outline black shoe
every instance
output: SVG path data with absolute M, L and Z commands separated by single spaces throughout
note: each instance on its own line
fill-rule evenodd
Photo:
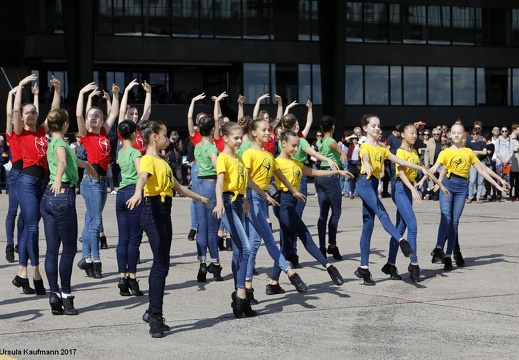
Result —
M 196 230 L 195 229 L 191 229 L 189 232 L 188 236 L 188 240 L 190 241 L 194 241 L 195 239 L 196 234 Z
M 129 286 L 128 279 L 125 277 L 120 277 L 119 279 L 118 286 L 120 293 L 121 296 L 131 296 L 131 294 L 129 290 Z
M 74 308 L 74 301 L 73 301 L 75 297 L 73 296 L 69 296 L 66 298 L 62 299 L 63 303 L 64 313 L 66 315 L 78 315 L 78 310 Z
M 402 280 L 402 278 L 398 273 L 398 271 L 395 265 L 392 265 L 388 263 L 386 263 L 381 270 L 381 271 L 387 275 L 390 275 L 391 280 Z
M 237 296 L 236 291 L 231 294 L 231 297 L 232 301 L 231 306 L 233 310 L 233 314 L 234 314 L 236 318 L 240 318 L 243 316 L 245 308 L 247 301 L 246 299 L 242 299 Z
M 444 262 L 445 256 L 443 249 L 437 248 L 435 248 L 431 253 L 432 259 L 432 263 Z
M 281 294 L 285 293 L 285 290 L 278 284 L 273 285 L 271 284 L 266 285 L 266 295 L 272 295 Z
M 197 281 L 200 282 L 206 282 L 207 270 L 208 272 L 207 268 L 206 263 L 200 263 L 199 268 L 199 270 L 197 276 Z
M 257 312 L 252 309 L 251 306 L 251 300 L 248 298 L 246 298 L 244 307 L 243 314 L 248 317 L 255 317 L 257 314 Z
M 63 302 L 61 298 L 57 293 L 51 292 L 49 299 L 49 303 L 51 307 L 51 311 L 53 315 L 63 315 L 64 313 L 63 306 Z
M 254 298 L 254 289 L 252 288 L 246 288 L 246 297 L 249 302 L 250 300 L 250 304 L 252 305 L 256 305 L 260 303 L 259 302 L 258 300 Z
M 100 248 L 103 249 L 108 249 L 107 241 L 106 236 L 102 235 L 104 236 L 100 236 L 99 240 L 100 242 Z
M 224 238 L 220 236 L 217 236 L 218 242 L 218 247 L 220 251 L 225 251 L 226 249 L 224 242 Z
M 35 287 L 35 291 L 36 295 L 46 295 L 46 290 L 44 286 L 43 279 L 41 279 L 37 280 L 33 279 L 33 283 Z
M 21 277 L 17 275 L 12 281 L 13 285 L 19 288 L 22 287 L 23 291 L 24 294 L 29 295 L 35 294 L 35 290 L 29 286 L 29 280 L 26 278 L 21 278 Z
M 297 254 L 293 254 L 286 257 L 286 259 L 289 263 L 290 262 L 292 268 L 294 269 L 298 268 L 302 268 L 302 267 L 299 262 L 299 257 Z
M 100 262 L 94 262 L 93 265 L 92 269 L 93 271 L 93 275 L 92 277 L 96 279 L 99 279 L 103 277 L 102 274 L 102 263 Z
M 358 267 L 358 268 L 354 273 L 358 278 L 362 278 L 364 282 L 364 286 L 365 285 L 371 286 L 377 284 L 372 280 L 372 276 L 369 270 L 370 269 L 364 269 L 360 267 Z
M 18 254 L 18 244 L 14 246 L 14 252 Z
M 149 323 L 149 327 L 150 327 L 149 331 L 150 335 L 154 338 L 161 338 L 163 337 L 164 327 L 164 320 L 161 314 L 157 315 L 153 314 L 150 316 Z
M 410 263 L 408 267 L 408 271 L 411 279 L 415 282 L 419 282 L 421 281 L 420 276 L 420 268 L 418 265 L 414 265 Z
M 224 281 L 224 279 L 221 275 L 222 267 L 213 263 L 209 263 L 211 264 L 207 267 L 207 271 L 213 275 L 215 281 Z
M 333 247 L 329 246 L 326 252 L 329 254 L 333 255 L 333 258 L 338 261 L 342 261 L 343 259 L 342 255 L 339 252 L 339 250 L 337 246 Z
M 320 246 L 319 249 L 322 254 L 325 258 L 327 258 L 327 254 L 326 247 L 322 246 Z
M 14 250 L 14 246 L 12 245 L 7 245 L 6 248 L 6 258 L 7 262 L 12 263 L 15 261 Z
M 232 246 L 232 242 L 231 238 L 226 238 L 225 245 L 226 243 L 226 250 L 229 251 L 233 251 Z
M 403 239 L 399 241 L 399 245 L 401 250 L 405 257 L 409 257 L 415 254 L 414 253 L 414 252 L 407 240 Z
M 87 277 L 93 277 L 94 273 L 93 271 L 93 267 L 94 266 L 90 267 L 86 269 L 85 268 L 85 273 Z
M 453 254 L 454 259 L 456 263 L 457 267 L 464 267 L 465 265 L 465 261 L 460 250 L 459 244 L 457 241 L 456 243 Z
M 91 268 L 93 266 L 93 262 L 87 262 L 83 257 L 77 264 L 77 265 L 81 270 L 85 270 Z
M 142 320 L 147 323 L 151 322 L 150 321 L 150 312 L 149 310 L 145 310 L 145 312 L 142 317 Z M 163 331 L 167 332 L 170 331 L 170 327 L 164 323 L 164 317 L 163 320 Z
M 447 271 L 452 271 L 453 269 L 452 260 L 450 256 L 446 256 L 444 259 L 444 270 Z
M 297 273 L 293 273 L 289 278 L 289 279 L 291 283 L 296 289 L 299 293 L 303 293 L 307 292 L 307 285 L 305 284 Z
M 327 268 L 327 272 L 328 272 L 330 277 L 332 281 L 335 285 L 341 285 L 345 282 L 344 281 L 341 275 L 337 269 L 332 265 Z
M 141 291 L 139 287 L 139 283 L 136 279 L 128 278 L 128 282 L 131 293 L 134 296 L 143 296 L 143 292 Z
M 257 268 L 253 268 L 253 275 L 255 276 L 259 275 L 259 272 L 255 269 Z

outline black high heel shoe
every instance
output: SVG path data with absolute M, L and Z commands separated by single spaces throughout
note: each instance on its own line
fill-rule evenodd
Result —
M 29 295 L 35 294 L 37 292 L 32 288 L 31 288 L 29 284 L 29 280 L 26 278 L 22 278 L 18 275 L 12 280 L 12 284 L 18 288 L 22 287 L 23 291 L 24 294 Z

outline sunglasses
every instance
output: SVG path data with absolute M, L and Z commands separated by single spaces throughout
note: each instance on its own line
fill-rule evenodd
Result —
M 508 133 L 508 130 L 501 130 L 501 133 Z
M 422 134 L 425 136 L 429 136 L 431 134 L 427 133 Z
M 319 134 L 315 136 L 319 137 L 317 138 L 321 138 L 323 136 Z
M 433 133 L 433 136 L 438 136 L 441 134 L 437 133 Z

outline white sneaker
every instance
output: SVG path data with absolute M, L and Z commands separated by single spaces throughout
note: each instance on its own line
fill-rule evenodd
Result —
M 116 195 L 117 193 L 116 189 L 115 191 L 114 189 L 111 193 L 112 195 Z

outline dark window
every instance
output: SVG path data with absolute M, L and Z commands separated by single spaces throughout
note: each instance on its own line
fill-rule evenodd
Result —
M 402 105 L 402 67 L 398 66 L 390 66 L 390 90 L 391 94 L 390 105 Z
M 426 67 L 404 66 L 404 79 L 403 83 L 404 97 L 403 105 L 426 105 Z
M 446 6 L 428 6 L 427 18 L 428 20 L 428 43 L 433 44 L 451 44 L 451 14 L 450 7 Z
M 365 105 L 389 105 L 388 76 L 388 66 L 365 66 L 364 70 L 365 72 Z
M 420 5 L 402 5 L 403 33 L 403 39 L 404 43 L 425 43 L 426 39 L 426 6 Z
M 356 105 L 363 105 L 363 70 L 362 66 L 358 65 L 346 65 L 346 69 L 345 94 L 345 104 Z
M 387 43 L 388 39 L 388 4 L 368 3 L 364 3 L 364 40 L 367 42 L 376 42 Z
M 346 12 L 346 41 L 351 42 L 362 42 L 364 37 L 363 30 L 363 7 L 361 3 L 348 2 Z
M 243 38 L 262 39 L 270 39 L 270 29 L 271 11 L 270 0 L 243 0 Z
M 452 78 L 451 73 L 451 67 L 428 67 L 428 104 L 434 106 L 451 106 L 451 82 Z

